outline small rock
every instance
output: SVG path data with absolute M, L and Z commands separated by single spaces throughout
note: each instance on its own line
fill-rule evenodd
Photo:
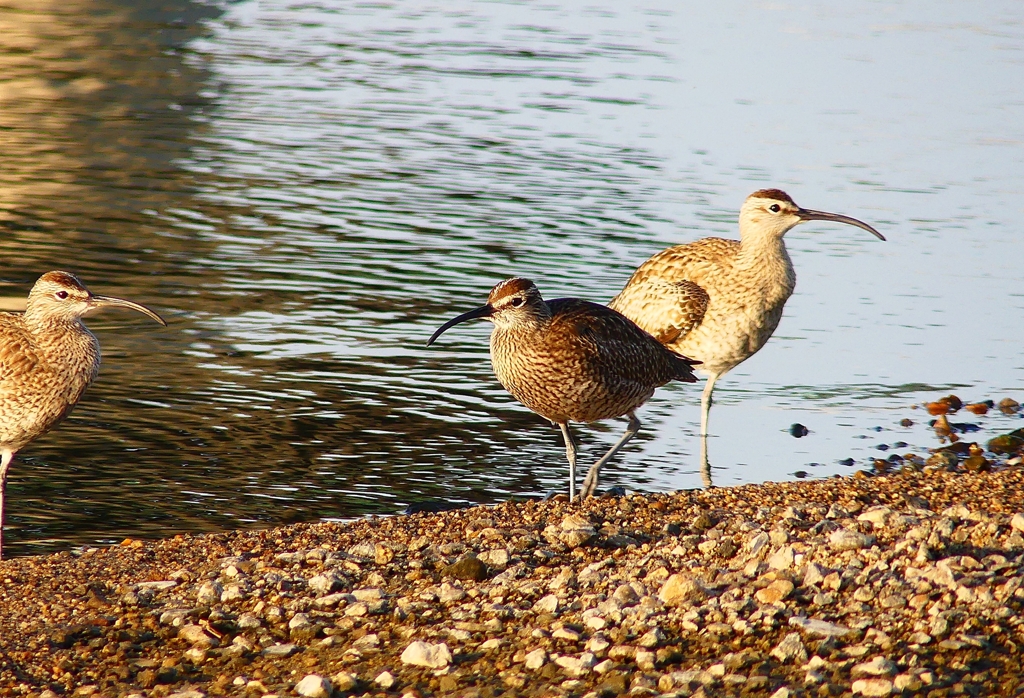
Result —
M 178 633 L 178 637 L 193 645 L 194 647 L 207 648 L 215 647 L 219 644 L 217 639 L 208 634 L 200 625 L 190 624 L 181 627 Z
M 819 619 L 807 618 L 794 616 L 789 619 L 789 625 L 796 627 L 808 633 L 828 637 L 841 637 L 853 633 L 853 629 Z
M 533 612 L 540 614 L 554 614 L 557 610 L 559 605 L 559 601 L 557 596 L 553 594 L 546 595 L 533 604 Z
M 352 596 L 352 595 L 340 592 L 336 593 L 330 594 L 314 599 L 313 602 L 314 606 L 321 609 L 326 608 L 332 608 L 355 597 Z
M 458 561 L 444 568 L 442 573 L 446 576 L 452 577 L 463 580 L 481 581 L 487 578 L 487 567 L 485 563 L 472 554 L 468 554 L 459 559 Z
M 665 634 L 660 628 L 656 627 L 640 637 L 637 641 L 637 645 L 649 649 L 657 647 L 667 639 Z
M 1024 516 L 1020 513 L 1015 513 L 1011 519 L 1010 524 L 1012 528 L 1018 531 L 1024 532 Z
M 746 547 L 751 556 L 757 556 L 770 542 L 770 536 L 762 531 L 753 536 L 746 544 Z
M 369 603 L 382 600 L 384 598 L 384 594 L 380 588 L 376 587 L 364 588 L 356 589 L 351 592 L 353 597 L 358 601 Z
M 341 590 L 344 586 L 343 581 L 333 574 L 321 574 L 313 577 L 308 581 L 308 588 L 319 596 L 323 596 Z
M 923 684 L 919 678 L 913 674 L 908 673 L 904 673 L 896 676 L 893 680 L 893 685 L 897 692 L 918 692 L 922 688 Z
M 482 553 L 478 558 L 489 567 L 498 570 L 504 570 L 510 562 L 510 556 L 507 550 L 501 549 L 494 549 Z
M 854 680 L 851 688 L 854 694 L 858 694 L 869 697 L 876 696 L 887 696 L 891 694 L 894 688 L 893 682 L 887 679 L 878 678 Z
M 628 584 L 622 584 L 613 592 L 612 597 L 620 603 L 623 608 L 634 606 L 640 601 L 640 597 L 632 586 Z
M 552 638 L 567 640 L 573 642 L 578 642 L 581 636 L 577 631 L 563 627 L 556 630 L 552 633 Z
M 830 546 L 837 551 L 855 550 L 868 548 L 875 544 L 876 540 L 874 536 L 863 534 L 858 531 L 844 528 L 834 531 L 829 537 Z
M 770 569 L 781 570 L 789 569 L 793 565 L 795 558 L 795 552 L 793 546 L 787 546 L 782 548 L 769 558 L 768 565 Z
M 770 698 L 792 698 L 794 694 L 788 687 L 783 686 L 778 689 L 772 694 Z
M 257 617 L 250 613 L 243 613 L 236 622 L 238 625 L 240 630 L 252 630 L 262 625 Z
M 346 672 L 340 672 L 331 677 L 331 681 L 335 690 L 339 692 L 346 692 L 354 690 L 358 684 L 358 679 L 353 674 Z
M 670 576 L 664 583 L 659 593 L 659 597 L 666 605 L 673 606 L 687 605 L 693 603 L 701 603 L 708 598 L 708 592 L 696 579 L 686 575 L 677 573 Z
M 777 604 L 789 597 L 795 588 L 794 582 L 784 579 L 780 579 L 773 582 L 766 587 L 759 590 L 754 595 L 760 603 L 767 604 Z
M 892 510 L 884 506 L 875 506 L 865 511 L 858 516 L 856 520 L 870 522 L 876 528 L 880 528 L 885 526 L 892 515 Z
M 315 674 L 308 674 L 295 685 L 294 689 L 297 694 L 309 698 L 329 698 L 332 694 L 333 688 L 330 680 L 319 675 Z
M 547 652 L 542 648 L 538 648 L 526 654 L 524 665 L 526 669 L 533 670 L 540 669 L 547 662 Z
M 807 660 L 807 654 L 806 649 L 797 632 L 793 632 L 788 634 L 770 653 L 782 662 L 805 663 Z
M 589 542 L 595 537 L 597 532 L 595 528 L 588 519 L 578 515 L 570 514 L 563 519 L 560 525 L 561 532 L 558 535 L 558 539 L 571 548 L 577 548 Z
M 453 603 L 461 601 L 466 598 L 467 594 L 465 590 L 460 587 L 454 586 L 446 582 L 446 583 L 441 584 L 438 595 L 439 600 L 443 603 Z
M 223 590 L 222 585 L 216 581 L 206 581 L 199 588 L 196 599 L 198 604 L 208 606 L 216 604 L 220 601 Z
M 954 471 L 959 463 L 957 455 L 951 451 L 941 450 L 931 455 L 925 462 L 926 467 L 936 468 L 942 470 Z
M 879 677 L 890 677 L 895 675 L 898 669 L 896 664 L 892 661 L 882 656 L 878 656 L 867 662 L 855 665 L 851 671 L 851 675 L 855 678 L 868 676 Z
M 823 582 L 825 578 L 823 568 L 814 563 L 809 563 L 806 567 L 803 582 L 803 586 L 815 586 Z
M 275 644 L 263 649 L 262 654 L 267 657 L 280 658 L 289 656 L 297 651 L 297 645 L 290 643 L 286 643 L 282 644 Z
M 452 655 L 446 643 L 432 644 L 421 641 L 413 641 L 401 655 L 401 661 L 406 664 L 431 668 L 441 668 L 449 665 L 452 660 Z
M 555 662 L 564 669 L 569 675 L 578 677 L 588 673 L 597 663 L 594 655 L 588 652 L 578 657 L 574 657 L 570 655 L 562 656 L 558 657 Z
M 394 686 L 396 682 L 395 678 L 389 671 L 382 671 L 374 680 L 374 682 L 386 690 L 388 690 Z
M 297 613 L 288 621 L 288 626 L 289 630 L 293 630 L 309 626 L 311 623 L 307 614 L 303 613 Z

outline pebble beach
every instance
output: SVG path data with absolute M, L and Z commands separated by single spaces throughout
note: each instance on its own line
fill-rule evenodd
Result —
M 1024 688 L 1021 666 L 1024 541 L 1024 472 L 1018 466 L 974 474 L 926 466 L 923 471 L 646 495 L 604 496 L 573 504 L 558 498 L 452 511 L 148 541 L 126 540 L 120 545 L 0 562 L 0 695 L 9 696 L 384 696 L 769 696 L 1014 695 Z

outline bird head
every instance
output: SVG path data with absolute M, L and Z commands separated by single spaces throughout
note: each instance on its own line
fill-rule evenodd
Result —
M 514 277 L 501 282 L 491 289 L 487 304 L 467 312 L 447 322 L 435 332 L 427 342 L 428 347 L 444 332 L 453 326 L 472 319 L 485 318 L 504 329 L 510 329 L 520 325 L 531 324 L 550 316 L 550 312 L 535 284 L 531 280 L 518 277 Z
M 740 211 L 740 230 L 742 239 L 780 239 L 791 229 L 801 223 L 817 220 L 838 222 L 855 226 L 864 229 L 884 241 L 882 234 L 866 223 L 848 216 L 833 213 L 800 208 L 789 195 L 779 189 L 766 189 L 757 191 L 747 197 Z
M 74 275 L 61 271 L 51 271 L 40 277 L 30 292 L 26 309 L 26 318 L 45 323 L 68 323 L 77 321 L 89 312 L 104 307 L 123 307 L 133 309 L 150 317 L 165 327 L 167 323 L 155 312 L 139 304 L 120 298 L 92 294 Z

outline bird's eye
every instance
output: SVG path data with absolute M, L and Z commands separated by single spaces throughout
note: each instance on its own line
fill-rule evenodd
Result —
M 512 299 L 511 303 L 512 307 L 519 307 L 523 305 L 524 301 L 524 299 L 520 297 L 517 297 Z
M 61 300 L 67 299 L 69 295 L 67 291 L 62 290 L 55 293 L 55 297 Z
M 769 206 L 769 211 L 774 212 L 772 213 L 777 213 L 781 211 L 781 207 L 777 204 L 773 204 Z

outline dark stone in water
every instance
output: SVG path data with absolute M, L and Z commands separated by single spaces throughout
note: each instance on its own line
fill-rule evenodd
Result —
M 789 432 L 793 437 L 798 438 L 808 435 L 809 431 L 807 427 L 799 423 L 795 423 L 790 427 Z
M 1019 451 L 1024 445 L 1024 438 L 1009 433 L 1004 435 L 996 436 L 987 443 L 986 450 L 993 453 L 1003 455 L 1013 454 Z
M 982 456 L 971 456 L 964 460 L 963 465 L 964 469 L 970 472 L 987 472 L 992 469 L 990 462 Z
M 900 426 L 905 427 L 910 427 L 914 425 L 914 421 L 908 418 L 905 418 L 900 421 Z
M 848 466 L 853 466 L 855 463 L 855 459 L 851 457 L 839 461 L 837 462 L 841 465 Z
M 945 447 L 935 449 L 935 453 L 942 452 L 950 452 L 959 456 L 965 456 L 970 455 L 970 443 L 963 442 L 959 442 Z
M 447 511 L 469 508 L 474 505 L 467 503 L 459 503 L 447 501 L 436 500 L 434 501 L 414 502 L 407 505 L 402 513 L 408 515 L 418 513 L 437 513 Z
M 885 451 L 889 450 L 889 445 L 885 444 L 881 444 L 876 446 L 876 450 Z
M 807 478 L 808 474 L 807 472 L 802 470 L 797 470 L 799 471 L 794 472 L 794 476 L 799 479 Z

